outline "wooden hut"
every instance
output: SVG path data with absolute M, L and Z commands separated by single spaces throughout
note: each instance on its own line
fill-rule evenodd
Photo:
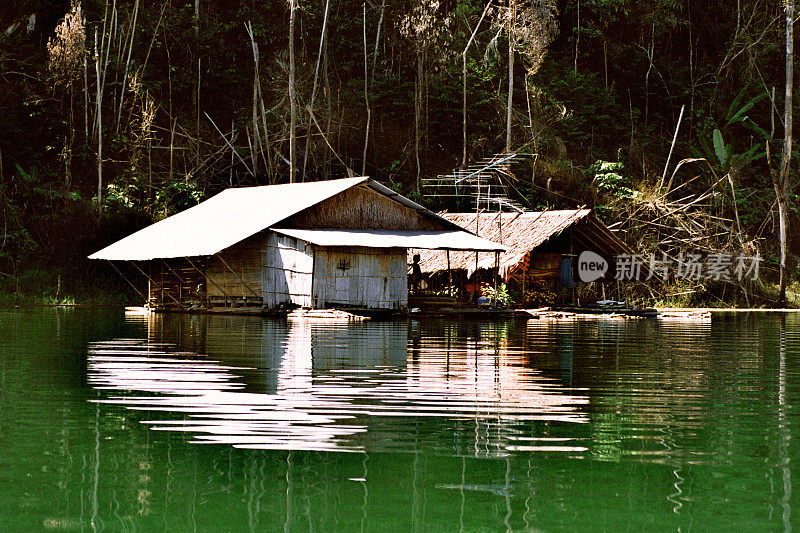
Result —
M 507 246 L 507 251 L 502 254 L 498 265 L 495 264 L 495 255 L 477 252 L 447 252 L 432 250 L 422 250 L 418 252 L 421 256 L 420 267 L 423 273 L 430 275 L 447 271 L 460 271 L 465 279 L 471 279 L 475 271 L 486 271 L 507 281 L 516 281 L 523 286 L 527 283 L 539 281 L 557 288 L 562 281 L 566 264 L 570 279 L 578 281 L 576 259 L 582 251 L 592 251 L 604 258 L 608 264 L 608 271 L 599 281 L 614 280 L 615 257 L 619 254 L 631 254 L 631 250 L 588 209 L 535 212 L 513 212 L 439 213 L 442 217 L 482 237 Z
M 269 310 L 282 307 L 399 309 L 407 305 L 407 248 L 500 252 L 505 247 L 475 235 L 365 176 L 328 181 L 228 189 L 190 209 L 151 225 L 89 256 L 93 259 L 133 262 L 148 280 L 147 304 L 153 309 L 184 309 L 192 307 L 255 307 Z

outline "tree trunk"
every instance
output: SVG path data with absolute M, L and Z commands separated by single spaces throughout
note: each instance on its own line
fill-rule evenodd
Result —
M 196 159 L 196 169 L 201 165 L 200 145 L 200 100 L 201 78 L 201 61 L 199 44 L 200 36 L 199 28 L 200 20 L 200 0 L 195 0 L 194 13 L 194 25 L 195 41 L 197 57 L 197 81 L 195 95 L 195 135 L 196 149 L 195 153 Z
M 326 46 L 327 24 L 330 0 L 325 0 L 322 29 L 313 82 L 311 99 L 309 105 L 309 115 L 306 128 L 306 138 L 303 161 L 302 176 L 304 182 L 307 175 L 307 162 L 309 153 L 309 149 L 311 141 L 311 126 L 318 84 L 320 67 Z M 328 93 L 328 101 L 330 104 L 330 96 Z
M 361 176 L 366 175 L 366 163 L 369 141 L 371 114 L 369 95 L 368 57 L 367 48 L 366 17 L 366 2 L 363 3 L 363 44 L 364 66 L 364 94 L 366 110 L 366 120 L 364 144 L 362 157 Z
M 134 9 L 132 22 L 131 24 L 130 37 L 122 85 L 120 91 L 120 96 L 117 116 L 115 133 L 119 133 L 122 110 L 126 89 L 132 50 L 134 41 L 139 5 L 139 0 L 136 0 L 134 4 Z
M 372 68 L 370 78 L 370 83 L 374 82 L 376 65 L 378 56 L 380 39 L 382 24 L 384 19 L 386 0 L 382 0 L 375 42 L 373 55 Z
M 462 162 L 461 166 L 465 168 L 467 159 L 467 79 L 466 56 L 469 49 L 491 5 L 490 1 L 486 6 L 462 53 L 462 81 L 463 103 L 462 121 L 463 131 L 463 145 Z
M 415 148 L 416 174 L 415 186 L 417 191 L 420 191 L 421 168 L 420 163 L 419 149 L 421 132 L 420 127 L 420 123 L 422 108 L 422 87 L 423 65 L 422 50 L 417 50 L 417 75 L 415 85 L 415 119 L 414 126 Z
M 84 54 L 83 61 L 84 59 L 84 142 L 87 146 L 89 143 L 89 107 L 90 103 L 89 99 L 88 72 L 88 54 Z
M 289 177 L 291 183 L 295 182 L 296 176 L 295 146 L 296 142 L 296 109 L 295 86 L 295 59 L 294 42 L 295 20 L 296 0 L 290 0 L 289 49 L 289 89 L 290 111 L 290 123 L 289 142 L 290 140 L 289 155 Z
M 329 142 L 331 137 L 333 108 L 332 94 L 332 90 L 330 82 L 328 54 L 328 44 L 326 38 L 323 49 L 323 75 L 326 99 L 326 112 L 327 110 L 326 120 L 325 139 Z M 331 163 L 332 159 L 329 154 L 325 161 L 323 169 L 323 174 L 327 176 L 331 170 Z
M 254 174 L 258 172 L 258 152 L 263 151 L 259 129 L 259 116 L 258 112 L 259 94 L 259 50 L 252 30 L 252 26 L 249 21 L 245 26 L 250 39 L 254 61 L 253 82 L 252 105 L 253 149 L 251 153 L 252 167 Z
M 69 135 L 68 142 L 69 144 L 65 160 L 65 192 L 69 189 L 71 182 L 71 163 L 75 136 L 74 104 L 74 85 L 72 80 L 70 80 L 68 89 L 69 91 L 70 109 L 69 122 Z
M 505 149 L 506 153 L 510 153 L 511 149 L 512 116 L 513 97 L 514 75 L 514 60 L 513 37 L 510 26 L 509 28 L 509 45 L 508 84 L 507 113 L 506 136 L 506 142 Z
M 98 169 L 98 190 L 97 197 L 98 209 L 101 209 L 103 185 L 102 166 L 103 159 L 102 152 L 103 145 L 102 140 L 102 92 L 101 69 L 101 61 L 97 46 L 97 33 L 95 30 L 95 66 L 97 82 L 97 86 L 96 113 L 98 145 L 97 161 Z
M 774 177 L 774 187 L 776 192 L 779 222 L 780 262 L 780 280 L 779 305 L 784 306 L 787 281 L 787 244 L 786 239 L 788 232 L 788 195 L 789 189 L 788 184 L 792 147 L 792 130 L 793 124 L 792 120 L 793 58 L 793 28 L 794 0 L 786 0 L 785 4 L 786 10 L 786 62 L 785 105 L 785 131 L 783 153 L 779 175 Z
M 577 0 L 577 24 L 575 44 L 574 61 L 574 71 L 577 75 L 577 66 L 579 50 L 580 38 L 581 29 L 580 20 L 580 0 Z

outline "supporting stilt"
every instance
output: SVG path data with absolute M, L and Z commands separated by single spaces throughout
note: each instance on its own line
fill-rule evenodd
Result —
M 475 296 L 476 302 L 479 295 L 480 286 L 479 265 L 479 252 L 475 251 L 475 272 L 474 276 L 475 280 L 474 284 L 475 286 Z
M 495 265 L 494 286 L 494 290 L 495 300 L 494 305 L 497 306 L 497 282 L 499 275 L 499 262 L 500 252 L 495 251 Z
M 184 281 L 176 271 L 163 259 L 162 260 L 162 264 L 168 268 L 175 276 L 178 279 L 179 285 L 178 291 L 179 299 L 182 299 L 182 286 L 184 285 Z
M 449 294 L 453 286 L 452 273 L 451 269 L 450 256 L 450 250 L 446 250 L 447 265 L 448 279 L 448 293 L 450 296 L 454 296 L 451 294 Z
M 161 285 L 154 280 L 143 270 L 134 262 L 130 262 L 153 284 L 161 288 Z M 171 298 L 176 304 L 181 305 L 181 302 L 175 298 L 171 293 L 162 291 L 165 294 Z
M 147 302 L 147 297 L 117 268 L 112 261 L 108 260 L 107 261 L 123 279 Z

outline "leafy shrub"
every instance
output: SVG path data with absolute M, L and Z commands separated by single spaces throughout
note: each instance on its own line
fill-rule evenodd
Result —
M 514 303 L 510 293 L 506 284 L 504 283 L 499 284 L 496 289 L 491 284 L 485 283 L 487 284 L 482 284 L 481 291 L 496 307 L 511 307 Z

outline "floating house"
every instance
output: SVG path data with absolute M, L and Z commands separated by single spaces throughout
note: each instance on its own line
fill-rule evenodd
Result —
M 288 307 L 333 308 L 400 309 L 407 305 L 407 249 L 416 249 L 500 252 L 506 247 L 483 238 L 434 213 L 366 176 L 325 181 L 228 189 L 191 208 L 153 224 L 89 256 L 93 259 L 131 262 L 148 279 L 147 305 L 154 310 L 224 307 L 242 307 L 269 310 Z
M 443 218 L 486 239 L 505 245 L 508 249 L 501 257 L 497 265 L 495 255 L 476 252 L 443 252 L 432 250 L 419 250 L 420 262 L 421 271 L 428 275 L 450 271 L 459 271 L 465 279 L 472 277 L 476 271 L 485 270 L 507 281 L 515 280 L 521 283 L 536 281 L 571 284 L 573 279 L 577 280 L 577 266 L 575 260 L 582 251 L 592 251 L 605 259 L 608 265 L 608 272 L 599 281 L 614 279 L 615 257 L 620 254 L 631 254 L 630 249 L 606 226 L 602 223 L 590 209 L 535 212 L 511 212 L 439 213 Z

